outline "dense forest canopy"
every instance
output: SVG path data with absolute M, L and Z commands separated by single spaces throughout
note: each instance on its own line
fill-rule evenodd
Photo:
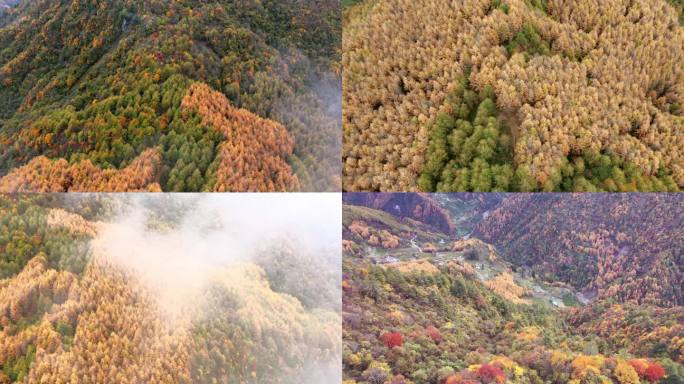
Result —
M 340 309 L 341 293 L 339 229 L 340 203 L 334 196 L 284 197 L 199 197 L 192 195 L 163 196 L 79 195 L 0 195 L 0 368 L 0 383 L 300 383 L 311 384 L 340 379 Z M 273 220 L 261 221 L 265 213 Z
M 590 292 L 602 298 L 615 298 L 622 301 L 670 306 L 684 306 L 684 199 L 677 194 L 578 194 L 567 197 L 557 194 L 511 194 L 482 221 L 475 228 L 473 235 L 497 246 L 508 259 L 518 265 L 525 266 L 545 278 L 567 282 L 578 289 Z
M 346 8 L 342 60 L 345 73 L 343 92 L 343 186 L 348 191 L 597 191 L 675 191 L 684 188 L 684 39 L 683 6 L 680 0 L 468 0 L 460 2 L 392 0 L 366 0 Z
M 421 199 L 404 199 L 393 207 L 384 207 L 377 201 L 392 201 L 390 193 L 379 199 L 355 197 L 345 199 L 343 223 L 343 364 L 345 384 L 364 383 L 374 384 L 583 383 L 684 383 L 684 309 L 682 243 L 682 197 L 676 194 L 420 194 Z M 434 216 L 411 217 L 398 214 L 425 205 L 424 198 L 448 212 L 456 227 L 455 233 L 440 232 L 434 224 Z
M 145 186 L 156 183 L 165 191 L 239 190 L 248 183 L 250 190 L 279 190 L 279 175 L 244 173 L 239 181 L 223 174 L 231 152 L 224 147 L 242 146 L 240 160 L 246 168 L 255 167 L 263 157 L 280 156 L 283 169 L 299 182 L 286 185 L 287 190 L 325 191 L 339 190 L 340 110 L 340 72 L 341 16 L 338 2 L 330 0 L 297 1 L 216 0 L 211 2 L 182 0 L 47 1 L 23 1 L 0 16 L 0 177 L 9 174 L 13 181 L 4 183 L 2 191 L 72 189 L 51 176 L 79 163 L 109 171 L 123 170 L 150 149 L 162 160 L 144 169 L 152 176 Z M 222 107 L 216 113 L 230 114 L 236 108 L 253 114 L 248 134 L 235 142 L 220 119 L 210 121 L 200 113 L 203 104 Z M 185 108 L 181 105 L 194 83 L 212 90 L 196 101 L 196 108 Z M 268 152 L 253 146 L 264 145 L 267 151 L 280 144 L 282 126 L 292 141 L 291 150 Z M 72 171 L 70 176 L 77 181 L 88 177 L 87 173 Z M 109 191 L 108 184 L 89 186 L 91 191 Z

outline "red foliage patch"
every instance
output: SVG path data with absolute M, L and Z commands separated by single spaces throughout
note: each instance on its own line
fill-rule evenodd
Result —
M 650 382 L 656 382 L 661 379 L 665 376 L 665 370 L 659 363 L 655 362 L 646 362 L 648 361 L 634 359 L 629 361 L 629 363 L 635 370 L 641 379 L 645 379 Z
M 644 378 L 645 372 L 648 367 L 648 366 L 644 361 L 634 359 L 636 360 L 631 360 L 628 362 L 634 369 L 639 376 L 640 378 Z
M 498 367 L 494 365 L 484 364 L 477 370 L 478 376 L 486 383 L 492 382 L 503 383 L 505 380 L 505 373 Z
M 472 378 L 468 372 L 464 372 L 466 373 L 460 373 L 454 374 L 448 377 L 445 382 L 444 384 L 479 384 L 479 380 Z
M 388 348 L 401 347 L 403 344 L 403 336 L 401 333 L 395 332 L 388 332 L 390 333 L 385 333 L 381 335 L 381 339 Z
M 442 335 L 441 334 L 437 328 L 431 325 L 426 328 L 426 331 L 429 337 L 436 343 L 440 343 L 443 339 Z
M 644 373 L 644 378 L 650 382 L 656 382 L 665 376 L 665 371 L 663 367 L 659 364 L 655 362 L 650 364 Z

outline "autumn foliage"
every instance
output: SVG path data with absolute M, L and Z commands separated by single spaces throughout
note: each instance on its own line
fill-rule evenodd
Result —
M 343 210 L 344 272 L 343 311 L 343 368 L 345 384 L 412 383 L 468 384 L 497 383 L 597 383 L 640 384 L 648 382 L 681 383 L 684 372 L 681 350 L 684 340 L 684 313 L 677 257 L 683 244 L 681 235 L 682 197 L 676 194 L 483 194 L 470 199 L 470 194 L 424 195 L 445 208 L 457 224 L 459 235 L 432 241 L 422 222 L 411 218 L 401 219 L 406 212 L 398 197 L 382 193 L 365 198 L 344 196 L 347 203 Z M 378 244 L 365 243 L 362 238 L 387 227 L 409 233 L 411 241 L 403 241 L 397 250 L 385 250 Z M 418 247 L 426 242 L 422 238 L 445 247 L 435 254 L 418 253 Z M 406 342 L 397 348 L 400 334 Z M 394 204 L 371 204 L 377 200 Z
M 505 382 L 506 377 L 504 372 L 498 367 L 494 365 L 484 364 L 477 369 L 477 375 L 481 378 L 484 383 L 501 383 Z
M 220 145 L 216 184 L 213 189 L 218 192 L 245 191 L 290 191 L 299 189 L 299 181 L 287 163 L 287 157 L 293 153 L 294 145 L 293 139 L 282 125 L 270 120 L 263 119 L 245 110 L 232 107 L 224 95 L 211 89 L 204 83 L 195 83 L 188 91 L 181 104 L 182 109 L 198 113 L 206 125 L 212 127 L 222 133 L 227 140 Z
M 661 379 L 665 376 L 665 370 L 659 363 L 642 359 L 635 359 L 628 362 L 634 369 L 640 378 L 644 379 L 650 382 L 656 382 Z
M 398 332 L 389 332 L 381 335 L 380 338 L 387 347 L 391 349 L 396 347 L 400 347 L 403 345 L 404 339 L 403 335 Z
M 639 384 L 639 376 L 635 370 L 633 366 L 623 360 L 619 360 L 616 365 L 614 374 L 617 380 L 621 384 Z
M 296 381 L 314 355 L 317 362 L 338 362 L 341 346 L 339 313 L 318 304 L 310 308 L 292 294 L 283 292 L 282 281 L 270 280 L 268 271 L 254 263 L 237 263 L 225 268 L 214 267 L 210 281 L 202 281 L 203 288 L 191 293 L 184 290 L 174 291 L 173 305 L 167 306 L 157 285 L 151 284 L 140 271 L 127 266 L 99 242 L 102 228 L 112 225 L 107 207 L 110 197 L 39 194 L 5 196 L 0 194 L 0 316 L 0 383 L 144 383 L 177 384 L 231 382 L 276 384 Z M 131 250 L 137 259 L 149 257 L 150 248 L 136 244 Z M 291 274 L 301 281 L 302 269 L 290 269 Z M 105 221 L 95 222 L 83 217 L 87 213 Z
M 366 10 L 347 21 L 343 46 L 343 65 L 345 69 L 344 112 L 343 184 L 346 190 L 382 191 L 403 190 L 476 191 L 601 190 L 611 191 L 674 190 L 684 188 L 684 144 L 681 133 L 684 126 L 684 33 L 676 9 L 663 0 L 633 2 L 624 0 L 596 1 L 467 0 L 462 2 L 393 0 L 380 2 L 365 2 Z M 419 177 L 428 170 L 429 178 L 419 185 Z
M 521 303 L 527 303 L 527 300 L 521 298 L 529 293 L 529 289 L 525 289 L 517 284 L 509 273 L 503 272 L 492 279 L 485 282 L 484 284 L 498 294 L 514 303 L 520 304 Z
M 343 201 L 348 204 L 364 206 L 374 209 L 381 210 L 397 217 L 410 219 L 424 223 L 426 225 L 446 234 L 450 234 L 454 233 L 456 226 L 450 218 L 448 212 L 437 204 L 425 194 L 401 193 L 345 193 L 343 196 Z
M 99 168 L 120 169 L 132 163 L 141 152 L 155 147 L 162 159 L 157 181 L 162 189 L 169 192 L 196 192 L 218 190 L 231 190 L 244 186 L 252 190 L 287 190 L 336 191 L 341 190 L 339 153 L 342 141 L 340 111 L 341 70 L 340 66 L 341 18 L 338 0 L 303 2 L 297 0 L 230 2 L 143 0 L 113 1 L 32 1 L 7 9 L 0 6 L 0 172 L 0 178 L 40 156 L 53 160 L 64 159 L 72 165 L 86 159 Z M 232 145 L 224 145 L 223 127 L 209 127 L 195 114 L 182 112 L 181 102 L 194 82 L 206 83 L 237 107 L 251 111 L 255 116 L 239 113 L 234 116 L 249 130 L 256 126 L 262 135 L 231 140 Z M 257 159 L 266 166 L 253 169 L 244 176 L 266 179 L 237 182 L 233 179 L 248 169 L 241 164 L 253 164 L 269 141 L 283 142 L 272 158 Z M 280 164 L 281 155 L 299 179 L 296 186 Z M 220 176 L 216 172 L 233 166 L 238 170 Z M 279 131 L 284 127 L 290 135 L 286 140 Z M 267 120 L 279 122 L 277 130 Z M 227 156 L 237 157 L 235 161 L 225 160 Z
M 439 330 L 435 327 L 431 325 L 426 328 L 427 335 L 436 343 L 440 343 L 443 339 L 443 338 Z
M 634 359 L 629 361 L 629 363 L 640 377 L 644 377 L 646 371 L 648 367 L 648 362 L 642 359 Z
M 530 263 L 538 274 L 546 274 L 602 298 L 615 298 L 623 302 L 647 303 L 662 306 L 675 306 L 684 304 L 682 276 L 667 265 L 676 264 L 675 250 L 682 245 L 680 216 L 684 215 L 684 206 L 678 194 L 634 194 L 630 195 L 610 194 L 577 194 L 573 195 L 553 194 L 517 194 L 508 198 L 483 221 L 475 227 L 475 236 L 496 246 L 509 261 L 522 264 Z
M 665 376 L 665 371 L 663 367 L 657 363 L 653 362 L 654 363 L 650 363 L 648 367 L 644 373 L 644 378 L 652 383 L 657 381 L 661 379 Z
M 158 151 L 151 149 L 142 153 L 128 166 L 120 170 L 98 168 L 88 160 L 84 160 L 75 164 L 71 165 L 64 159 L 52 160 L 42 156 L 36 157 L 26 165 L 16 169 L 0 179 L 0 192 L 95 192 L 99 191 L 110 192 L 127 192 L 138 191 L 157 192 L 161 191 L 158 181 L 161 163 L 161 159 Z
M 381 246 L 384 248 L 390 249 L 399 247 L 401 240 L 399 236 L 393 234 L 387 230 L 378 230 L 369 226 L 364 221 L 354 221 L 347 227 L 350 231 L 364 240 L 370 245 L 375 246 Z

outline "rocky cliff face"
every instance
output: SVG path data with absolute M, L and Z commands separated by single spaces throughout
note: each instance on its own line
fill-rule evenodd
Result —
M 442 208 L 427 194 L 405 193 L 345 193 L 343 199 L 346 204 L 366 206 L 370 208 L 381 210 L 400 218 L 408 218 L 419 221 L 449 235 L 454 233 L 455 227 L 447 211 Z

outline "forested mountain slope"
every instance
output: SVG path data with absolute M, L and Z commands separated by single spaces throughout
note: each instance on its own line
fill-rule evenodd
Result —
M 339 251 L 313 255 L 295 239 L 279 242 L 264 241 L 259 250 L 248 250 L 224 234 L 217 243 L 211 232 L 224 230 L 221 222 L 208 219 L 212 214 L 202 211 L 203 221 L 193 222 L 203 233 L 189 235 L 183 221 L 198 207 L 187 198 L 180 202 L 171 197 L 149 202 L 144 211 L 121 213 L 122 204 L 130 204 L 126 197 L 99 196 L 37 195 L 14 197 L 0 195 L 0 384 L 11 383 L 317 383 L 340 376 L 340 282 Z M 247 255 L 252 251 L 259 253 L 254 258 Z M 310 284 L 302 288 L 301 280 Z
M 557 310 L 547 303 L 515 304 L 479 280 L 473 273 L 451 266 L 391 267 L 375 265 L 346 253 L 344 265 L 343 334 L 345 344 L 343 355 L 345 384 L 358 383 L 440 384 L 511 383 L 680 383 L 684 377 L 681 349 L 684 315 L 682 307 L 663 309 L 650 306 L 637 307 L 606 302 L 594 304 L 578 310 Z
M 528 267 L 542 279 L 560 280 L 599 298 L 615 298 L 623 302 L 646 303 L 668 306 L 684 306 L 684 198 L 676 194 L 575 194 L 568 196 L 556 194 L 511 194 L 475 228 L 474 235 L 497 246 L 505 258 L 517 265 Z
M 455 228 L 453 223 L 446 210 L 439 206 L 434 200 L 423 194 L 381 193 L 376 194 L 356 193 L 345 193 L 342 200 L 347 204 L 365 206 L 370 208 L 384 211 L 399 218 L 407 218 L 422 222 L 447 235 L 453 234 Z
M 164 191 L 238 190 L 247 186 L 252 190 L 339 190 L 340 106 L 340 72 L 339 65 L 341 30 L 339 3 L 330 0 L 300 1 L 161 1 L 157 0 L 71 1 L 24 1 L 0 16 L 0 176 L 11 173 L 16 182 L 4 184 L 3 190 L 44 189 L 42 184 L 34 185 L 22 179 L 38 174 L 45 178 L 46 159 L 33 160 L 42 155 L 56 163 L 63 158 L 72 166 L 85 160 L 102 169 L 124 169 L 146 150 L 155 150 L 161 161 L 146 170 L 155 176 L 148 183 L 158 183 Z M 237 139 L 226 135 L 231 129 L 230 116 L 239 110 L 249 128 Z M 266 171 L 259 175 L 249 171 L 261 162 L 280 163 L 277 174 Z M 198 86 L 207 89 L 190 109 L 181 105 Z M 202 105 L 214 106 L 216 114 L 226 114 L 227 121 L 201 115 Z M 238 170 L 239 176 L 225 174 L 225 163 L 238 160 L 244 170 Z M 234 160 L 226 147 L 238 147 L 241 155 Z M 91 190 L 108 190 L 104 183 Z
M 681 0 L 468 0 L 459 2 L 392 0 L 384 1 L 366 0 L 346 10 L 343 64 L 345 70 L 343 176 L 345 191 L 395 191 L 404 190 L 441 191 L 674 191 L 684 187 L 684 36 Z
M 684 382 L 684 311 L 681 287 L 681 212 L 681 199 L 674 195 L 597 195 L 565 195 L 499 195 L 477 199 L 464 193 L 445 196 L 428 195 L 452 213 L 465 202 L 472 212 L 461 211 L 461 215 L 478 217 L 474 232 L 428 247 L 420 226 L 406 229 L 412 223 L 395 216 L 402 226 L 367 207 L 345 206 L 344 228 L 343 299 L 344 383 L 440 384 L 513 383 L 600 383 L 604 384 L 675 383 Z M 619 239 L 631 248 L 614 253 L 608 244 Z M 659 270 L 658 284 L 649 270 Z M 628 221 L 635 224 L 633 232 L 624 227 Z M 646 247 L 640 239 L 651 239 L 652 245 Z M 577 237 L 567 237 L 572 227 Z M 485 242 L 477 238 L 484 235 L 489 236 Z
M 524 269 L 541 281 L 560 281 L 569 284 L 589 297 L 610 298 L 637 304 L 652 304 L 665 307 L 684 305 L 684 252 L 684 197 L 677 194 L 481 194 L 479 198 L 472 194 L 422 194 L 385 193 L 379 194 L 350 193 L 345 195 L 344 203 L 383 210 L 410 227 L 412 219 L 434 229 L 451 228 L 440 232 L 443 238 L 461 241 L 473 237 L 495 246 L 499 256 L 517 268 Z M 413 212 L 430 205 L 432 215 L 414 216 Z M 466 223 L 458 220 L 464 216 L 471 217 Z M 410 237 L 410 231 L 403 230 L 396 233 L 404 232 Z M 467 233 L 461 239 L 456 233 Z

